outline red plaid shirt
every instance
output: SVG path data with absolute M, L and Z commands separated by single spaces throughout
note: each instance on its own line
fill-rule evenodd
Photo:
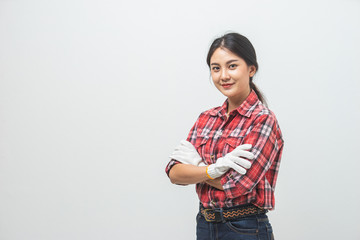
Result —
M 221 177 L 221 183 L 223 186 L 224 190 L 217 189 L 205 183 L 197 183 L 196 190 L 200 200 L 205 208 L 214 208 L 229 207 L 251 203 L 259 207 L 271 210 L 275 206 L 274 192 L 283 146 L 283 141 L 281 132 L 275 116 L 269 109 L 260 102 L 255 92 L 253 90 L 245 101 L 236 109 L 231 112 L 228 119 L 226 115 L 227 109 L 227 99 L 221 107 L 217 107 L 201 113 L 198 119 L 190 131 L 187 140 L 193 144 L 204 161 L 209 165 L 216 162 L 216 159 L 222 157 L 233 150 L 239 145 L 244 144 L 252 144 L 251 152 L 255 155 L 252 165 L 245 175 L 241 175 L 232 169 L 231 169 Z M 171 167 L 180 162 L 171 159 L 166 169 L 168 175 Z

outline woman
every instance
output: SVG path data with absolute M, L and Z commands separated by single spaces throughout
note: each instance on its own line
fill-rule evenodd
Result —
M 228 98 L 221 106 L 202 112 L 191 130 L 186 141 L 182 141 L 170 157 L 172 159 L 167 166 L 166 171 L 172 183 L 183 185 L 196 184 L 196 190 L 200 200 L 200 208 L 197 218 L 197 239 L 273 239 L 272 228 L 266 215 L 266 211 L 274 209 L 274 192 L 283 146 L 282 134 L 275 116 L 267 107 L 263 97 L 253 82 L 253 78 L 258 69 L 258 65 L 254 48 L 247 38 L 237 33 L 230 33 L 214 40 L 208 52 L 207 63 L 210 68 L 212 80 L 217 89 Z

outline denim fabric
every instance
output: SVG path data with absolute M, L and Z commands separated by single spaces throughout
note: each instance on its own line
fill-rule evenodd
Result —
M 230 221 L 222 223 L 212 223 L 206 222 L 203 216 L 198 212 L 197 219 L 197 230 L 196 232 L 197 236 L 197 240 L 262 240 L 273 240 L 274 238 L 272 228 L 270 223 L 266 214 L 261 214 L 244 218 L 238 220 Z

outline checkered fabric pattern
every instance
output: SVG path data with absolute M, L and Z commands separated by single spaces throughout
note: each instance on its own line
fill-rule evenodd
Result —
M 193 144 L 204 161 L 209 165 L 216 162 L 216 159 L 222 157 L 233 150 L 238 146 L 242 144 L 252 144 L 251 152 L 255 155 L 252 165 L 245 175 L 241 175 L 232 169 L 231 169 L 221 177 L 221 183 L 223 186 L 224 190 L 219 190 L 205 183 L 200 183 L 196 184 L 196 191 L 202 204 L 206 208 L 216 208 L 231 207 L 251 203 L 261 208 L 272 210 L 275 205 L 274 193 L 282 152 L 284 142 L 282 138 L 282 134 L 275 116 L 269 109 L 260 102 L 255 92 L 252 90 L 246 100 L 236 109 L 229 114 L 229 119 L 226 115 L 227 109 L 227 99 L 221 107 L 217 107 L 201 113 L 195 124 L 190 131 L 187 140 Z M 171 159 L 165 170 L 168 175 L 172 167 L 180 162 Z

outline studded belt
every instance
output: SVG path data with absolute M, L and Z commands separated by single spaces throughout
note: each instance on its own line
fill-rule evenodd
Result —
M 256 205 L 250 204 L 246 204 L 248 205 L 244 205 L 228 208 L 222 208 L 208 209 L 204 208 L 201 204 L 200 208 L 200 212 L 207 222 L 224 222 L 237 219 L 255 215 L 260 214 L 265 214 L 268 210 L 263 209 L 255 206 Z

